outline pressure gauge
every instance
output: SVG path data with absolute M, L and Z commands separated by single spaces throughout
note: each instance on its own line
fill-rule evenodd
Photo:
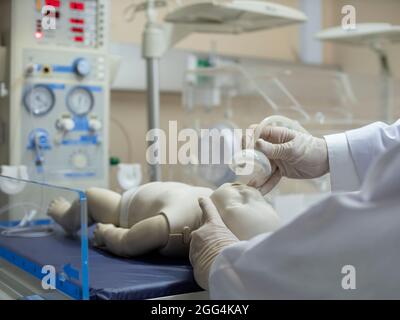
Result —
M 67 105 L 70 111 L 75 115 L 79 116 L 83 116 L 87 114 L 92 110 L 94 103 L 94 99 L 92 93 L 87 89 L 83 87 L 77 87 L 72 89 L 69 94 L 67 98 Z
M 73 154 L 72 155 L 70 160 L 72 165 L 77 169 L 84 169 L 88 167 L 89 163 L 89 159 L 86 153 L 81 151 L 78 151 Z
M 26 108 L 29 113 L 35 116 L 42 116 L 46 114 L 51 111 L 55 104 L 55 96 L 52 90 L 46 86 L 42 85 L 38 85 L 30 89 L 25 95 L 24 100 L 24 104 Z

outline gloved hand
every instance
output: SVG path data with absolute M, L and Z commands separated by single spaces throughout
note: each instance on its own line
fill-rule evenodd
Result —
M 307 179 L 320 177 L 329 172 L 328 152 L 326 143 L 324 139 L 313 137 L 312 135 L 293 130 L 283 127 L 276 127 L 266 126 L 260 130 L 259 138 L 255 144 L 255 148 L 265 154 L 271 163 L 272 174 L 263 185 L 254 185 L 255 181 L 250 181 L 249 185 L 259 188 L 261 193 L 265 195 L 275 187 L 283 176 L 296 179 Z
M 198 229 L 191 233 L 191 239 L 189 257 L 191 263 L 193 267 L 194 277 L 199 286 L 206 290 L 208 289 L 208 282 L 211 266 L 215 259 L 223 249 L 239 241 L 235 235 L 226 227 L 213 203 L 210 198 L 199 198 L 199 204 L 203 212 L 203 218 L 204 224 Z

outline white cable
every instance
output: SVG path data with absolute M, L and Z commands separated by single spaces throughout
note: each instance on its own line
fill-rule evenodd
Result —
M 26 213 L 17 226 L 13 227 L 5 227 L 0 226 L 0 235 L 8 237 L 17 237 L 32 238 L 43 237 L 48 236 L 54 233 L 54 229 L 50 226 L 36 226 L 30 225 L 36 215 L 38 211 L 34 210 L 26 211 L 24 210 Z M 7 213 L 11 209 L 22 207 L 26 208 L 30 206 L 35 208 L 40 209 L 36 204 L 28 202 L 18 203 L 19 204 L 9 205 L 5 206 L 0 209 L 0 215 Z

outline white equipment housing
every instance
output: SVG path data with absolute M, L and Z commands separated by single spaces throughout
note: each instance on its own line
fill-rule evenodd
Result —
M 195 26 L 196 32 L 233 33 L 240 33 L 267 29 L 295 23 L 304 22 L 307 18 L 301 11 L 277 4 L 261 1 L 241 1 L 237 1 L 203 2 L 185 5 L 177 9 L 166 16 L 165 21 L 177 24 L 187 24 L 186 27 L 190 28 L 189 24 Z
M 108 187 L 108 156 L 109 82 L 109 32 L 107 23 L 109 19 L 109 0 L 5 0 L 0 3 L 1 16 L 0 31 L 8 52 L 5 66 L 0 66 L 6 68 L 6 85 L 9 95 L 0 100 L 1 109 L 0 114 L 0 164 L 27 166 L 30 179 L 44 181 L 54 184 L 77 188 L 85 188 L 89 186 Z M 51 25 L 46 25 L 45 21 L 55 21 L 55 30 Z
M 355 29 L 345 30 L 342 26 L 326 29 L 316 34 L 316 38 L 322 41 L 329 41 L 362 46 L 366 45 L 369 46 L 373 45 L 378 42 L 400 42 L 400 26 L 396 26 L 386 23 L 360 23 L 362 24 L 357 24 Z

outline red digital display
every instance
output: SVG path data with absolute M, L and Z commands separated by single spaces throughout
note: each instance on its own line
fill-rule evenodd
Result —
M 71 30 L 72 32 L 77 33 L 83 33 L 84 31 L 84 29 L 82 28 L 76 27 L 72 27 Z
M 84 24 L 84 19 L 71 18 L 70 21 L 71 24 Z
M 74 41 L 77 42 L 83 42 L 84 40 L 84 38 L 80 36 L 76 36 L 78 37 L 74 37 Z
M 46 1 L 46 5 L 52 6 L 58 8 L 60 7 L 61 1 L 59 0 L 46 0 L 45 3 Z
M 77 10 L 81 11 L 84 10 L 85 6 L 85 4 L 80 2 L 71 2 L 70 4 L 70 8 L 73 10 Z

